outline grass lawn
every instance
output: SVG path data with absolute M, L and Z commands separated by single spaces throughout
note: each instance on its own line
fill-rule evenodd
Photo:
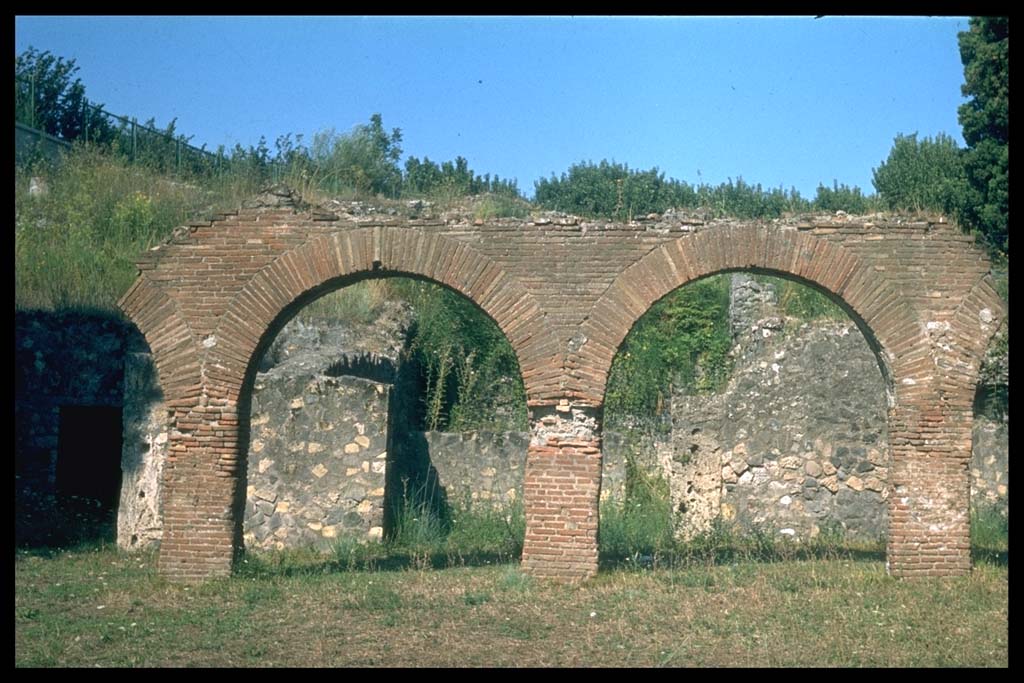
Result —
M 156 575 L 154 554 L 122 554 L 108 544 L 67 551 L 15 551 L 15 665 L 21 667 L 148 666 L 152 667 L 475 666 L 736 666 L 1008 667 L 1008 564 L 981 560 L 970 577 L 908 581 L 891 579 L 878 559 L 798 559 L 782 562 L 693 563 L 673 568 L 603 570 L 596 579 L 577 586 L 552 585 L 525 577 L 515 564 L 429 568 L 339 569 L 336 563 L 270 564 L 255 558 L 234 577 L 192 586 L 170 584 Z

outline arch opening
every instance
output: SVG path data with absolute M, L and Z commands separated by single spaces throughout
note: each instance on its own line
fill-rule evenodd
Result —
M 604 466 L 600 536 L 602 560 L 679 550 L 679 543 L 710 537 L 721 532 L 803 542 L 847 538 L 878 553 L 887 538 L 890 459 L 887 413 L 895 397 L 887 361 L 870 328 L 843 299 L 804 279 L 766 268 L 728 268 L 688 281 L 659 298 L 635 321 L 614 355 L 604 392 Z M 622 393 L 646 393 L 645 400 L 622 400 Z M 658 386 L 635 387 L 653 380 Z
M 393 546 L 471 542 L 459 536 L 463 528 L 490 522 L 501 535 L 486 552 L 479 544 L 464 554 L 485 553 L 507 560 L 521 553 L 523 530 L 521 502 L 527 439 L 490 435 L 526 430 L 526 396 L 516 353 L 492 317 L 463 293 L 426 277 L 388 271 L 368 271 L 330 279 L 287 304 L 263 334 L 252 355 L 239 395 L 239 480 L 234 506 L 236 548 L 271 549 L 308 545 L 327 549 L 347 540 L 382 540 Z

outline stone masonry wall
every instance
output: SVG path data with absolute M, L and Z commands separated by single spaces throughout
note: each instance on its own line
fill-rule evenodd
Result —
M 100 406 L 120 407 L 122 401 L 123 361 L 127 346 L 142 341 L 138 334 L 130 335 L 130 326 L 115 318 L 73 314 L 29 313 L 15 312 L 15 376 L 16 482 L 39 492 L 52 491 L 56 470 L 60 409 L 61 405 Z
M 245 546 L 252 549 L 277 549 L 310 545 L 325 547 L 342 535 L 368 540 L 380 539 L 383 533 L 384 495 L 389 459 L 389 415 L 393 384 L 410 317 L 409 309 L 399 304 L 386 304 L 377 320 L 371 325 L 312 325 L 296 319 L 283 328 L 262 358 L 252 392 L 243 535 Z M 159 544 L 163 532 L 161 474 L 167 455 L 167 412 L 155 380 L 155 369 L 148 354 L 130 355 L 125 370 L 124 456 L 121 464 L 125 473 L 119 513 L 118 544 L 127 550 Z
M 341 535 L 380 539 L 383 532 L 383 509 L 388 437 L 388 399 L 390 385 L 360 378 L 297 373 L 285 365 L 259 375 L 254 386 L 248 469 L 247 499 L 243 527 L 246 547 L 265 549 L 328 544 Z
M 450 504 L 469 505 L 485 505 L 498 507 L 514 505 L 521 501 L 524 472 L 530 436 L 528 432 L 463 432 L 459 433 L 425 432 L 422 436 L 430 462 L 437 473 L 437 480 Z
M 725 392 L 715 397 L 675 397 L 673 409 L 672 501 L 681 515 L 681 531 L 685 537 L 709 530 L 714 518 L 735 522 L 742 528 L 811 539 L 827 526 L 839 526 L 849 535 L 875 539 L 884 538 L 887 529 L 888 449 L 886 438 L 884 385 L 872 353 L 852 324 L 808 325 L 788 333 L 757 324 L 749 332 L 767 342 L 744 355 Z M 693 509 L 700 492 L 714 489 L 718 502 L 700 513 Z M 761 336 L 766 332 L 785 338 L 773 342 Z
M 449 503 L 477 505 L 506 506 L 521 501 L 525 465 L 530 436 L 529 432 L 483 432 L 437 432 L 418 433 L 427 451 L 427 456 Z M 643 440 L 644 447 L 638 448 L 634 437 L 607 431 L 603 437 L 603 453 L 601 499 L 624 499 L 625 490 L 627 453 L 632 457 L 641 457 L 650 452 L 646 447 L 652 445 L 652 439 Z M 655 458 L 648 458 L 648 466 L 654 466 Z
M 37 514 L 41 510 L 52 510 L 52 500 L 56 491 L 61 411 L 64 406 L 103 407 L 116 408 L 122 405 L 123 362 L 127 351 L 143 345 L 141 335 L 121 319 L 111 316 L 33 311 L 15 313 L 15 362 L 14 366 L 15 404 L 15 494 L 19 518 L 16 525 L 17 540 L 26 541 L 48 534 L 51 520 Z M 27 519 L 35 513 L 38 519 Z M 107 454 L 116 460 L 117 454 Z
M 124 404 L 122 418 L 123 437 L 121 462 L 122 468 L 122 481 L 117 520 L 117 543 L 120 548 L 128 550 L 158 546 L 162 533 L 162 471 L 167 457 L 168 429 L 167 412 L 151 355 L 147 353 L 133 353 L 126 355 L 124 373 Z
M 973 439 L 974 446 L 971 461 L 972 503 L 977 507 L 991 506 L 1005 516 L 1008 516 L 1008 450 L 1009 431 L 1008 418 L 1002 419 L 991 416 L 978 416 L 975 420 Z

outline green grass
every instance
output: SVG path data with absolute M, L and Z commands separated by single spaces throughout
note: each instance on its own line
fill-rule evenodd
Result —
M 570 587 L 527 578 L 512 564 L 430 570 L 327 570 L 304 572 L 263 570 L 192 586 L 170 584 L 155 574 L 153 554 L 121 554 L 108 545 L 48 554 L 18 551 L 15 558 L 15 665 L 19 667 L 170 666 L 306 667 L 321 666 L 844 666 L 931 667 L 1008 665 L 1008 566 L 981 563 L 969 577 L 905 582 L 889 578 L 879 560 L 817 559 L 769 563 L 740 560 L 721 565 L 697 563 L 670 568 L 603 571 L 593 580 Z
M 329 293 L 317 299 L 306 306 L 298 313 L 298 317 L 305 322 L 312 323 L 323 321 L 335 323 L 361 324 L 366 325 L 376 321 L 386 302 L 398 296 L 393 279 L 371 279 L 360 281 Z
M 509 217 L 522 218 L 528 217 L 532 208 L 530 203 L 520 198 L 503 195 L 488 194 L 480 197 L 473 203 L 473 210 L 474 218 L 484 220 Z
M 971 508 L 971 538 L 972 554 L 976 560 L 984 560 L 1004 563 L 1008 561 L 1008 511 L 992 505 L 980 504 Z
M 115 310 L 116 302 L 136 278 L 135 261 L 140 254 L 169 236 L 173 229 L 201 213 L 233 206 L 256 189 L 242 178 L 206 179 L 202 188 L 86 146 L 75 146 L 56 167 L 16 168 L 15 187 L 15 309 L 67 310 L 72 309 Z M 29 178 L 35 176 L 45 177 L 47 192 L 40 196 L 29 195 Z

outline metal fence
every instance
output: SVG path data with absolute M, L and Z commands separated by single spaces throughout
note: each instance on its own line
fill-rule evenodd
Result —
M 34 159 L 41 158 L 52 162 L 58 160 L 63 152 L 70 148 L 72 144 L 41 131 L 15 121 L 15 163 L 19 165 L 28 163 Z
M 168 172 L 218 172 L 226 168 L 232 160 L 222 153 L 215 153 L 190 145 L 184 136 L 176 135 L 139 123 L 136 119 L 112 114 L 84 99 L 80 117 L 76 117 L 73 139 L 52 135 L 39 129 L 40 124 L 37 120 L 36 84 L 33 78 L 15 77 L 16 161 L 24 160 L 34 153 L 53 159 L 61 146 L 69 146 L 71 139 L 106 145 L 135 161 L 148 163 Z M 35 147 L 30 150 L 30 139 Z

